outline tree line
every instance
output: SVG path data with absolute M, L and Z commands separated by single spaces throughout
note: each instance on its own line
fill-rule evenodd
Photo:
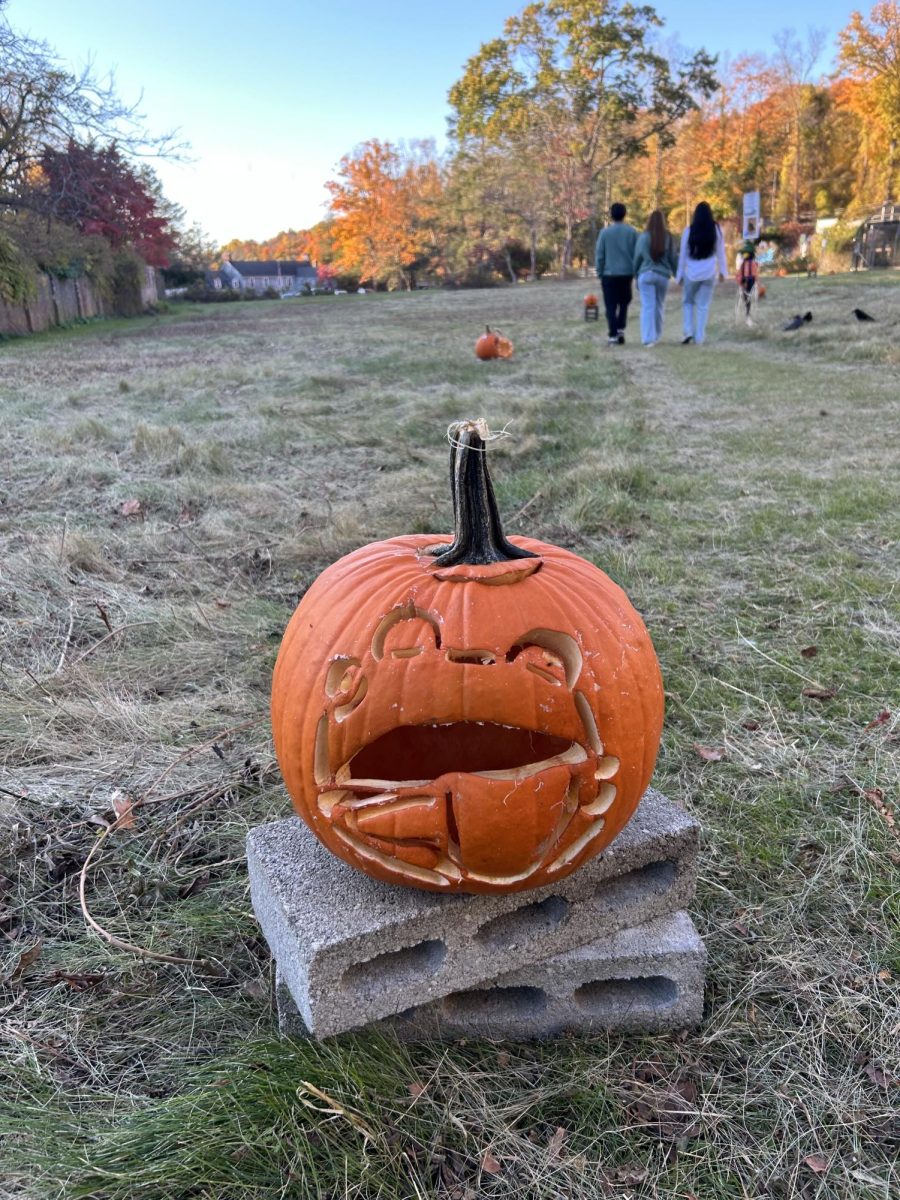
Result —
M 684 227 L 697 200 L 707 199 L 719 217 L 739 216 L 744 191 L 760 190 L 767 221 L 796 229 L 824 215 L 858 219 L 897 193 L 900 156 L 900 6 L 896 0 L 877 2 L 867 17 L 855 11 L 838 39 L 836 71 L 823 77 L 815 74 L 825 46 L 822 31 L 776 33 L 771 51 L 718 62 L 703 50 L 689 51 L 662 36 L 663 21 L 652 8 L 609 0 L 544 0 L 507 19 L 502 35 L 480 46 L 449 93 L 450 139 L 442 156 L 429 141 L 395 145 L 372 138 L 342 158 L 331 182 L 328 217 L 309 230 L 288 230 L 265 242 L 232 241 L 222 249 L 237 258 L 310 257 L 324 272 L 390 287 L 412 287 L 424 278 L 467 284 L 504 276 L 512 280 L 590 260 L 599 225 L 612 199 L 624 200 L 637 221 L 660 207 L 674 227 Z
M 217 252 L 239 258 L 310 258 L 324 277 L 409 289 L 424 280 L 463 285 L 531 277 L 590 261 L 597 232 L 612 199 L 625 200 L 638 223 L 659 207 L 675 228 L 686 225 L 696 200 L 708 199 L 721 218 L 739 214 L 743 191 L 760 189 L 767 219 L 797 228 L 819 215 L 861 216 L 897 193 L 900 152 L 900 3 L 880 0 L 867 16 L 855 11 L 838 38 L 836 70 L 823 78 L 815 73 L 825 44 L 821 32 L 776 34 L 771 53 L 723 61 L 664 37 L 663 22 L 652 7 L 615 0 L 541 0 L 525 6 L 471 56 L 449 92 L 449 141 L 441 155 L 430 140 L 396 145 L 373 138 L 343 156 L 328 186 L 328 216 L 309 230 L 287 231 L 262 243 L 235 240 Z M 151 135 L 138 108 L 122 101 L 111 77 L 69 69 L 47 44 L 18 33 L 6 20 L 0 0 L 0 298 L 23 299 L 38 268 L 64 278 L 86 274 L 106 292 L 133 285 L 141 262 L 166 268 L 173 285 L 197 279 L 218 254 L 197 226 L 188 228 L 182 211 L 166 199 L 148 160 L 181 151 L 175 134 Z
M 196 227 L 187 227 L 182 210 L 167 200 L 147 160 L 161 156 L 177 156 L 183 148 L 174 133 L 150 134 L 138 106 L 121 100 L 113 77 L 98 75 L 92 66 L 72 72 L 47 43 L 19 33 L 4 16 L 5 0 L 0 0 L 0 299 L 22 303 L 33 293 L 36 270 L 63 278 L 88 277 L 119 312 L 139 307 L 143 264 L 166 268 L 175 257 L 198 267 L 214 255 L 214 248 Z

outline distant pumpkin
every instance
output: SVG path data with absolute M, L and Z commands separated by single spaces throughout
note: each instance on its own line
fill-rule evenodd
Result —
M 492 330 L 487 325 L 485 333 L 480 336 L 475 345 L 475 354 L 479 359 L 484 361 L 499 358 L 505 359 L 511 357 L 513 350 L 513 345 L 511 341 L 503 336 L 496 330 Z
M 651 778 L 659 745 L 664 695 L 657 661 L 646 627 L 622 590 L 597 567 L 570 551 L 526 537 L 505 538 L 486 463 L 484 422 L 468 421 L 452 427 L 451 468 L 456 535 L 436 545 L 434 535 L 401 536 L 364 546 L 327 568 L 306 592 L 287 628 L 275 668 L 272 696 L 273 735 L 280 768 L 298 813 L 333 854 L 376 878 L 439 892 L 505 893 L 554 884 L 604 849 L 628 822 Z
M 585 307 L 598 307 L 598 298 L 596 294 L 590 293 L 584 297 L 584 303 Z
M 765 297 L 767 293 L 767 290 L 764 284 L 759 284 L 757 290 L 758 298 L 761 299 Z

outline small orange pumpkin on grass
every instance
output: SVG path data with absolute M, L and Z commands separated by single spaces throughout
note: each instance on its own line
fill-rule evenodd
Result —
M 486 326 L 486 331 L 477 340 L 475 346 L 475 354 L 481 360 L 485 361 L 499 358 L 504 359 L 511 357 L 513 350 L 513 343 L 508 339 L 502 336 L 498 331 Z

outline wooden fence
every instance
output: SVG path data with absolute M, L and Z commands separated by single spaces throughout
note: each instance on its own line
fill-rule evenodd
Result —
M 25 304 L 8 304 L 0 297 L 0 335 L 26 335 L 79 320 L 114 314 L 87 278 L 62 280 L 41 273 L 37 276 L 35 295 Z M 160 298 L 157 272 L 147 266 L 141 289 L 141 301 L 144 306 L 154 303 Z

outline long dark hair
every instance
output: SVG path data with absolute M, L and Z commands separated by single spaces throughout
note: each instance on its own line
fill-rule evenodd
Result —
M 688 248 L 690 256 L 695 259 L 706 259 L 712 256 L 715 250 L 718 227 L 715 223 L 710 205 L 704 201 L 697 204 L 689 230 Z
M 665 217 L 659 209 L 652 211 L 648 219 L 646 229 L 650 239 L 650 253 L 652 260 L 656 262 L 660 261 L 665 253 L 668 239 Z

